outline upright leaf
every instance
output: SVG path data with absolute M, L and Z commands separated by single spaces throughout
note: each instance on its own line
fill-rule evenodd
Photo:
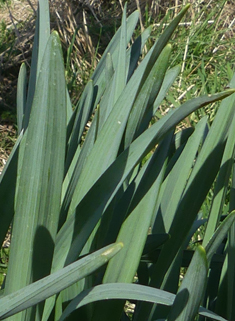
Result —
M 18 135 L 19 135 L 22 129 L 23 125 L 23 120 L 25 112 L 26 104 L 26 90 L 27 82 L 26 65 L 23 63 L 20 68 L 17 85 L 17 117 Z
M 45 54 L 43 58 L 35 93 L 27 134 L 23 158 L 23 164 L 21 174 L 19 178 L 18 194 L 15 206 L 15 212 L 14 225 L 12 233 L 11 252 L 6 283 L 5 293 L 11 293 L 29 284 L 32 280 L 36 280 L 48 274 L 50 270 L 50 264 L 54 247 L 54 241 L 57 230 L 59 215 L 65 151 L 66 129 L 66 88 L 64 74 L 62 53 L 58 35 L 55 31 L 51 36 L 47 46 Z M 21 313 L 14 317 L 18 320 L 25 319 Z
M 216 182 L 212 204 L 210 211 L 209 218 L 203 241 L 203 245 L 205 246 L 212 236 L 220 220 L 221 215 L 223 214 L 223 210 L 226 194 L 227 191 L 232 168 L 234 156 L 235 144 L 234 134 L 235 128 L 235 117 L 234 117 L 228 133 L 228 136 L 220 167 L 219 173 Z
M 25 111 L 24 123 L 24 129 L 27 128 L 28 124 L 35 91 L 36 87 L 37 80 L 39 75 L 42 60 L 45 50 L 50 34 L 50 27 L 49 8 L 49 4 L 47 0 L 39 0 L 38 5 L 38 9 L 36 23 L 34 42 L 32 57 L 30 75 L 29 82 L 27 99 Z
M 0 318 L 3 319 L 26 309 L 44 300 L 52 295 L 57 293 L 72 284 L 78 280 L 83 278 L 94 271 L 98 268 L 106 263 L 122 249 L 123 245 L 124 244 L 118 243 L 107 246 L 90 255 L 85 257 L 62 269 L 53 274 L 46 277 L 19 290 L 0 299 Z
M 200 303 L 201 303 L 205 288 L 208 269 L 208 264 L 204 247 L 199 246 L 196 251 L 180 287 L 175 299 L 169 315 L 166 321 L 189 321 L 194 320 L 199 311 Z

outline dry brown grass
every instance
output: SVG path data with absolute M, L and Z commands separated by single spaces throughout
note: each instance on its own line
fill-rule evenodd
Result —
M 16 135 L 16 131 L 13 125 L 9 123 L 5 122 L 5 124 L 1 124 L 0 127 L 0 175 L 5 165 L 15 141 Z
M 50 0 L 51 22 L 51 27 L 59 31 L 64 49 L 66 50 L 71 43 L 72 36 L 76 31 L 76 36 L 71 57 L 70 66 L 70 70 L 71 74 L 76 74 L 76 82 L 75 86 L 81 89 L 89 76 L 91 71 L 96 65 L 103 50 L 110 40 L 114 32 L 114 27 L 119 25 L 125 0 Z M 11 0 L 10 5 L 3 6 L 0 10 L 0 21 L 4 21 L 6 28 L 14 33 L 15 39 L 11 48 L 9 47 L 0 53 L 0 123 L 2 127 L 0 129 L 0 140 L 4 140 L 3 132 L 8 133 L 8 127 L 6 127 L 6 122 L 1 122 L 1 114 L 3 110 L 14 111 L 15 105 L 15 98 L 18 71 L 22 62 L 25 62 L 29 67 L 32 48 L 37 4 L 37 0 Z M 138 8 L 142 14 L 140 16 L 143 30 L 144 13 L 147 5 L 149 10 L 149 14 L 156 19 L 156 27 L 157 29 L 160 17 L 170 12 L 171 16 L 175 16 L 187 0 L 128 0 L 128 15 Z M 235 0 L 227 2 L 220 16 L 221 28 L 229 28 L 223 37 L 231 37 L 234 33 L 235 20 L 234 16 L 235 12 Z M 190 0 L 192 5 L 186 20 L 189 24 L 200 11 L 202 5 L 207 4 L 208 12 L 202 13 L 201 19 L 202 21 L 211 8 L 217 2 L 210 0 Z M 1 149 L 0 166 L 3 166 L 8 155 Z M 103 33 L 100 38 L 100 28 L 103 28 Z M 215 50 L 221 49 L 220 43 Z M 97 51 L 98 43 L 101 50 Z
M 51 28 L 59 31 L 64 49 L 65 51 L 70 46 L 74 32 L 76 35 L 70 62 L 71 73 L 76 74 L 76 86 L 83 87 L 84 83 L 97 63 L 103 50 L 110 40 L 114 32 L 114 28 L 120 24 L 121 15 L 124 1 L 118 0 L 109 1 L 105 0 L 80 0 L 72 1 L 50 0 L 51 22 Z M 0 16 L 0 21 L 5 23 L 7 30 L 12 30 L 15 40 L 10 40 L 6 37 L 5 41 L 11 41 L 11 44 L 4 51 L 0 52 L 0 105 L 2 110 L 14 110 L 16 94 L 15 93 L 18 72 L 21 64 L 25 62 L 29 70 L 35 26 L 35 22 L 37 6 L 37 0 L 11 0 L 10 4 L 1 7 Z M 163 1 L 137 0 L 128 1 L 128 12 L 129 14 L 139 7 L 143 13 L 147 4 L 153 14 L 158 14 L 168 2 Z M 103 27 L 103 36 L 100 38 L 100 31 Z M 101 50 L 97 52 L 98 42 Z
M 97 36 L 88 34 L 90 27 L 97 30 L 102 27 L 112 24 L 114 20 L 119 22 L 122 12 L 124 1 L 120 0 L 106 1 L 108 0 L 80 0 L 72 1 L 50 0 L 50 8 L 52 20 L 52 29 L 58 29 L 63 43 L 67 49 L 71 41 L 72 36 L 78 28 L 74 47 L 76 54 L 75 62 L 79 67 L 85 56 L 85 67 L 89 67 L 92 63 L 100 57 L 95 57 L 97 43 L 98 41 Z M 0 17 L 0 21 L 4 21 L 8 29 L 12 29 L 16 36 L 13 51 L 17 51 L 17 55 L 8 56 L 10 49 L 0 52 L 0 62 L 4 70 L 11 68 L 14 64 L 21 64 L 23 61 L 27 63 L 31 52 L 34 32 L 34 28 L 37 5 L 37 0 L 26 0 L 22 1 L 16 0 L 12 0 L 10 5 L 6 5 L 1 8 Z M 157 1 L 149 0 L 133 0 L 128 2 L 128 14 L 139 8 L 143 13 L 147 4 L 152 15 L 158 16 L 160 12 L 164 13 L 169 7 L 173 8 L 177 12 L 181 6 L 182 1 L 166 1 L 162 0 Z M 107 43 L 112 35 L 107 34 Z
M 96 66 L 100 52 L 97 53 L 96 49 L 99 41 L 101 41 L 101 47 L 105 47 L 109 41 L 112 35 L 112 26 L 109 33 L 106 27 L 115 23 L 118 25 L 121 17 L 124 0 L 78 0 L 72 1 L 50 0 L 50 8 L 52 20 L 52 29 L 57 29 L 60 33 L 62 42 L 67 49 L 70 44 L 73 34 L 77 31 L 74 46 L 74 53 L 72 57 L 71 67 L 74 72 L 79 68 L 84 72 Z M 14 65 L 18 70 L 20 65 L 23 61 L 29 64 L 33 41 L 35 18 L 37 4 L 37 0 L 26 0 L 22 1 L 16 0 L 12 0 L 11 4 L 1 8 L 0 17 L 0 21 L 5 21 L 8 29 L 12 29 L 15 34 L 15 42 L 12 49 L 8 48 L 3 52 L 0 52 L 0 65 L 4 71 L 11 69 Z M 138 8 L 141 12 L 141 23 L 143 29 L 143 16 L 146 6 L 148 6 L 151 17 L 159 17 L 170 11 L 176 15 L 184 3 L 191 2 L 192 6 L 190 12 L 189 22 L 192 21 L 195 15 L 206 2 L 209 10 L 211 6 L 216 5 L 215 1 L 209 0 L 204 1 L 200 0 L 171 0 L 167 1 L 161 0 L 128 0 L 128 12 L 129 14 Z M 221 17 L 224 22 L 224 26 L 234 25 L 234 18 L 235 8 L 234 1 L 228 1 Z M 101 40 L 99 37 L 99 31 L 100 27 L 106 28 L 106 35 Z M 78 81 L 82 82 L 85 78 L 78 74 Z M 229 31 L 225 36 L 230 36 Z

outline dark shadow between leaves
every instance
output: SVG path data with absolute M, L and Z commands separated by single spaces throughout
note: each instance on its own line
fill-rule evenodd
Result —
M 33 256 L 32 263 L 33 279 L 32 281 L 34 282 L 43 278 L 49 275 L 50 274 L 53 255 L 54 249 L 54 242 L 48 230 L 43 226 L 39 226 L 36 231 L 34 241 Z M 44 303 L 45 302 L 41 302 L 41 303 L 37 305 L 38 311 L 38 312 L 42 318 Z M 36 307 L 32 308 L 36 311 Z
M 175 299 L 169 314 L 167 319 L 170 320 L 175 320 L 178 318 L 185 308 L 189 299 L 189 293 L 187 289 L 185 288 L 176 295 Z

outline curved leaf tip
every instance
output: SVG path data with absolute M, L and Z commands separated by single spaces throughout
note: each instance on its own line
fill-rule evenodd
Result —
M 182 10 L 182 11 L 186 11 L 185 12 L 190 8 L 191 4 L 190 3 L 186 5 Z
M 57 31 L 53 31 L 51 34 L 51 37 L 50 35 L 53 44 L 55 48 L 57 46 L 61 47 L 61 43 L 60 39 L 59 34 Z
M 119 242 L 115 244 L 110 248 L 106 250 L 100 255 L 109 257 L 111 254 L 112 256 L 120 251 L 124 246 L 125 245 L 121 242 Z
M 55 29 L 54 32 L 53 30 L 51 34 L 54 36 L 58 37 L 59 39 L 59 34 Z
M 203 258 L 205 264 L 208 270 L 208 262 L 205 248 L 203 246 L 199 245 L 197 248 L 198 253 L 200 254 L 201 258 Z

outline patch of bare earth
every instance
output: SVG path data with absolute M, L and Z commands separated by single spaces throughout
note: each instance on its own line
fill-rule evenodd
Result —
M 4 121 L 3 123 L 0 118 L 0 175 L 1 175 L 8 158 L 13 147 L 16 139 L 16 130 L 13 124 L 10 122 Z M 11 235 L 10 230 L 12 229 L 9 229 L 9 230 L 4 241 L 2 245 L 3 248 L 8 248 L 10 245 L 10 239 Z M 0 256 L 0 264 L 2 258 Z
M 2 123 L 0 121 L 0 175 L 6 163 L 10 153 L 14 145 L 16 138 L 16 131 L 14 127 L 15 126 L 10 123 L 6 123 L 8 122 Z

